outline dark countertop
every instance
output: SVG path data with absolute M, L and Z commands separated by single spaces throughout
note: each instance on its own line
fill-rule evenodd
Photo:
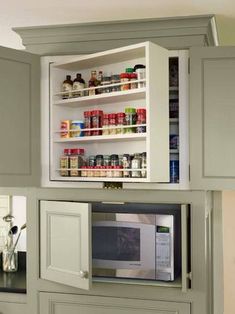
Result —
M 20 270 L 22 271 L 19 271 L 11 273 L 0 271 L 0 292 L 22 293 L 26 293 L 26 273 L 24 270 Z
M 1 266 L 0 269 L 0 292 L 21 293 L 26 293 L 26 252 L 18 252 L 18 270 L 19 271 L 10 273 L 4 272 L 3 272 Z M 0 265 L 2 265 L 2 254 L 0 254 Z

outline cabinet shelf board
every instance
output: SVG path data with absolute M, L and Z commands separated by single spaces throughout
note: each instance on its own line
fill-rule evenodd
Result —
M 75 107 L 81 106 L 100 105 L 109 103 L 113 103 L 125 101 L 130 101 L 145 98 L 146 88 L 138 88 L 136 89 L 129 90 L 123 91 L 119 91 L 108 93 L 91 96 L 85 96 L 77 98 L 62 99 L 54 102 L 54 105 L 60 106 Z
M 58 63 L 54 63 L 54 67 L 62 69 L 69 71 L 77 69 L 78 71 L 89 68 L 96 68 L 105 65 L 122 62 L 124 61 L 131 60 L 144 57 L 146 52 L 146 47 L 150 44 L 147 42 L 142 43 L 119 48 L 109 50 L 88 55 L 77 57 L 68 62 Z
M 130 141 L 134 141 L 145 140 L 146 138 L 146 133 L 131 133 L 129 134 L 107 135 L 93 136 L 89 136 L 73 138 L 57 139 L 54 140 L 54 143 L 61 143 L 80 142 L 85 143 L 104 142 Z
M 121 178 L 107 177 L 63 177 L 59 176 L 52 179 L 54 180 L 72 182 L 84 182 L 82 181 L 89 182 L 123 182 L 140 183 L 148 182 L 150 181 L 146 178 L 127 178 L 119 177 Z

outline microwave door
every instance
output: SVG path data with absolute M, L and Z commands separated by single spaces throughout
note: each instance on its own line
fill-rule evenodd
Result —
M 92 231 L 93 235 L 93 274 L 100 276 L 109 276 L 123 278 L 132 278 L 155 279 L 155 226 L 146 224 L 129 222 L 111 221 L 99 221 L 93 223 Z

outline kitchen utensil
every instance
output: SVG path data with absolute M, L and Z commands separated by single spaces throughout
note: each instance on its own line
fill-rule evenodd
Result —
M 9 235 L 15 235 L 18 231 L 18 226 L 14 225 L 16 226 L 12 226 L 9 231 L 8 234 Z
M 20 229 L 20 231 L 16 240 L 15 243 L 12 248 L 12 251 L 13 253 L 18 243 L 22 230 L 26 228 L 26 223 L 22 225 Z
M 11 223 L 14 218 L 14 216 L 10 214 L 8 214 L 6 215 L 2 218 L 5 222 Z

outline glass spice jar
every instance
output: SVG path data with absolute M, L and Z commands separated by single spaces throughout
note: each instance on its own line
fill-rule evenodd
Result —
M 91 70 L 91 77 L 89 81 L 89 88 L 90 88 L 88 92 L 89 96 L 92 96 L 97 94 L 98 92 L 96 88 L 94 87 L 97 87 L 99 84 L 99 82 L 97 78 L 97 73 L 94 69 L 92 72 Z M 95 88 L 92 88 L 93 87 Z
M 119 164 L 119 159 L 117 154 L 113 154 L 110 156 L 111 160 L 111 166 L 118 166 Z
M 91 155 L 90 154 L 88 161 L 88 166 L 94 167 L 96 164 L 96 160 L 95 156 Z
M 121 112 L 116 114 L 117 118 L 117 126 L 120 126 L 120 128 L 117 128 L 116 130 L 116 134 L 123 134 L 125 133 L 125 129 L 121 127 L 124 126 L 125 124 L 125 113 L 123 112 Z
M 118 178 L 122 177 L 122 166 L 118 166 L 120 165 L 116 166 L 113 166 L 113 177 Z
M 111 76 L 111 84 L 116 84 L 120 83 L 120 76 L 119 74 L 115 74 Z M 112 86 L 111 89 L 112 92 L 120 91 L 121 89 L 120 85 L 114 85 L 116 86 Z
M 102 128 L 103 124 L 103 111 L 101 110 L 93 110 L 92 113 L 92 117 L 91 115 L 92 121 L 92 128 Z M 98 135 L 102 135 L 102 130 L 94 130 L 93 132 L 92 130 L 92 135 L 94 136 Z
M 103 166 L 103 155 L 96 155 L 96 166 Z
M 111 86 L 109 86 L 107 85 L 111 85 L 111 77 L 109 76 L 104 76 L 102 79 L 101 84 L 102 88 L 99 89 L 103 92 L 101 93 L 110 93 L 112 89 Z M 106 87 L 104 86 L 108 86 L 108 87 Z
M 104 155 L 103 158 L 103 162 L 104 166 L 110 166 L 111 164 L 111 160 L 110 155 Z
M 63 154 L 60 158 L 60 176 L 66 177 L 70 176 L 70 171 L 68 170 L 70 167 L 70 163 L 71 149 L 64 149 Z
M 122 85 L 121 86 L 121 91 L 129 90 L 130 89 L 129 78 L 129 74 L 127 73 L 121 73 L 120 75 L 120 79 L 121 83 L 127 83 Z
M 137 80 L 137 73 L 130 73 L 129 75 L 130 85 L 130 89 L 134 89 L 138 88 L 138 83 L 136 82 Z
M 78 169 L 82 168 L 81 167 L 85 165 L 84 154 L 84 149 L 80 148 L 75 148 L 77 149 L 71 149 L 70 164 L 70 176 L 76 177 L 81 176 L 81 171 L 79 170 Z
M 94 169 L 93 171 L 94 167 L 90 166 L 87 166 L 87 177 L 93 177 L 94 175 Z
M 87 166 L 82 166 L 81 169 L 82 169 L 81 172 L 81 177 L 87 177 Z
M 134 153 L 134 157 L 131 162 L 131 167 L 132 171 L 131 173 L 131 177 L 136 178 L 140 178 L 141 176 L 141 170 L 140 172 L 141 164 L 141 158 L 140 154 L 136 153 L 135 155 Z
M 110 166 L 107 166 L 106 169 L 107 169 L 106 172 L 106 177 L 113 177 L 113 173 L 112 168 L 114 167 Z
M 143 152 L 141 155 L 141 170 L 142 168 L 141 172 L 141 176 L 142 178 L 146 178 L 147 174 L 147 169 L 146 171 L 147 165 L 147 156 L 146 152 Z
M 106 169 L 105 171 L 106 167 L 105 166 L 101 166 L 100 169 L 100 177 L 106 177 Z
M 123 157 L 123 177 L 127 177 L 126 178 L 130 177 L 131 172 L 129 171 L 125 171 L 125 169 L 130 169 L 131 167 L 131 156 L 128 154 L 124 154 Z
M 114 135 L 118 133 L 116 133 L 116 128 L 111 128 L 114 126 L 116 126 L 116 115 L 117 114 L 113 113 L 108 115 L 109 121 L 109 133 L 110 135 Z
M 131 126 L 136 124 L 136 109 L 134 108 L 125 108 L 125 119 L 126 125 L 130 125 Z M 135 133 L 135 128 L 133 127 L 129 128 L 125 128 L 125 133 Z
M 103 114 L 103 126 L 102 135 L 109 135 L 109 115 L 107 114 Z
M 146 124 L 146 109 L 142 108 L 140 108 L 136 110 L 137 114 L 137 119 L 136 123 L 137 125 L 141 125 Z M 145 133 L 146 131 L 146 126 L 137 126 L 136 131 L 136 133 Z
M 84 128 L 87 129 L 91 129 L 92 127 L 92 111 L 85 111 L 84 114 Z M 84 133 L 85 136 L 90 136 L 92 135 L 92 131 L 90 130 L 86 131 Z

